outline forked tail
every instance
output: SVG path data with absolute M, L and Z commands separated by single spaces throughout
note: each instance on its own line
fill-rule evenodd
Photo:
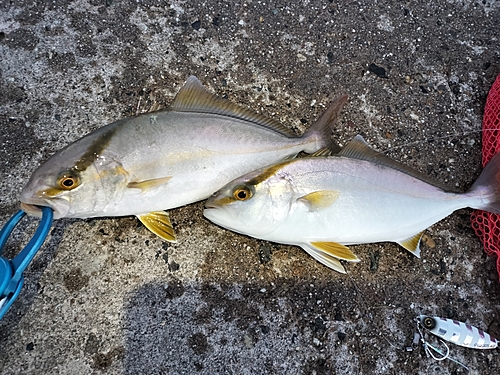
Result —
M 303 138 L 316 138 L 317 140 L 316 144 L 303 150 L 308 153 L 313 153 L 322 148 L 328 148 L 334 153 L 338 153 L 341 149 L 339 145 L 331 139 L 333 127 L 342 109 L 348 98 L 347 94 L 336 98 L 313 125 L 304 133 Z
M 500 213 L 500 152 L 495 155 L 485 167 L 479 177 L 469 191 L 472 194 L 485 197 L 484 204 L 480 207 L 473 207 L 473 208 L 495 213 Z

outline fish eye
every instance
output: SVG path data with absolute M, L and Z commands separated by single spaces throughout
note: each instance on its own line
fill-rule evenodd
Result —
M 75 188 L 80 185 L 80 179 L 75 173 L 70 171 L 71 172 L 66 172 L 60 175 L 57 181 L 58 187 L 64 190 L 71 190 Z
M 252 197 L 252 190 L 245 186 L 239 186 L 234 190 L 233 195 L 234 199 L 241 201 L 244 201 Z

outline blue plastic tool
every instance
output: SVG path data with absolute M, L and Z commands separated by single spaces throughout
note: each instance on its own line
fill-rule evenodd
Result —
M 20 210 L 6 223 L 0 232 L 0 318 L 1 320 L 19 294 L 24 281 L 23 273 L 42 245 L 48 234 L 53 221 L 53 209 L 46 207 L 39 207 L 42 211 L 42 219 L 33 237 L 22 251 L 12 260 L 7 259 L 1 255 L 6 242 L 15 227 L 26 214 L 24 211 Z

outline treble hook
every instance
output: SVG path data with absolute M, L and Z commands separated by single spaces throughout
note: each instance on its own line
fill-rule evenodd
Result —
M 448 359 L 464 368 L 468 371 L 470 371 L 468 367 L 462 363 L 449 356 L 450 351 L 448 346 L 442 339 L 440 341 L 446 349 L 446 353 L 444 353 L 439 349 L 429 343 L 425 339 L 424 332 L 423 332 L 420 320 L 417 318 L 414 320 L 416 321 L 417 329 L 420 335 L 420 339 L 422 343 L 427 356 L 430 356 L 437 361 L 442 361 Z M 434 353 L 432 353 L 431 349 L 437 353 L 441 355 L 441 357 L 437 357 Z
M 444 353 L 440 350 L 429 343 L 422 339 L 423 345 L 426 352 L 430 356 L 437 361 L 441 361 L 445 359 L 449 358 L 449 348 L 445 342 L 441 340 L 440 341 L 446 348 L 446 353 Z M 436 352 L 442 356 L 443 357 L 436 357 L 430 350 L 430 349 L 434 350 Z

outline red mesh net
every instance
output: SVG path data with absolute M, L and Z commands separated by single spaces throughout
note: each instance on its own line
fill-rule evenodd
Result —
M 482 163 L 484 167 L 496 153 L 500 152 L 500 74 L 491 88 L 486 101 L 482 127 Z M 496 263 L 500 281 L 500 215 L 478 210 L 474 210 L 471 216 L 471 222 L 476 234 L 480 239 L 483 244 L 485 252 L 489 255 L 497 257 Z

